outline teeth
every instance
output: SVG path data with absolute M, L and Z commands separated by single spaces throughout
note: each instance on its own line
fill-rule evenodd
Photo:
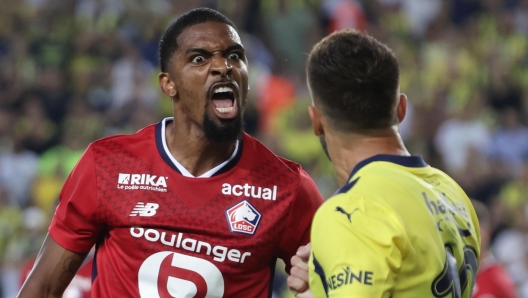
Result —
M 226 108 L 214 108 L 221 113 L 227 114 L 228 113 L 232 112 L 234 108 L 233 107 L 230 107 Z
M 230 87 L 219 87 L 215 89 L 214 93 L 230 92 L 233 93 L 233 89 Z

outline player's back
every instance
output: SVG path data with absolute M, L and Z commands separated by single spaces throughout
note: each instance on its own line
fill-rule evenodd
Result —
M 384 155 L 377 155 L 359 164 L 352 173 L 348 183 L 320 208 L 315 217 L 312 229 L 313 256 L 310 264 L 312 271 L 310 282 L 316 296 L 324 296 L 324 287 L 329 297 L 470 297 L 477 270 L 480 239 L 478 224 L 472 205 L 462 189 L 446 174 L 425 164 L 421 158 Z

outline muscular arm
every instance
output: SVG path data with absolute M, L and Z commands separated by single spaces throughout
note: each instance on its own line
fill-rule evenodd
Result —
M 33 268 L 23 285 L 17 297 L 21 298 L 25 297 L 60 298 L 82 264 L 88 252 L 84 253 L 77 253 L 66 250 L 58 244 L 48 235 L 47 235 Z

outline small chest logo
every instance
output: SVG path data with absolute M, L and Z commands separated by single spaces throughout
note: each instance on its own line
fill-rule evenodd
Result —
M 151 217 L 155 215 L 156 214 L 156 210 L 159 208 L 159 204 L 153 203 L 148 203 L 144 204 L 143 202 L 138 202 L 132 211 L 130 215 L 131 216 L 138 216 Z
M 124 190 L 147 190 L 161 192 L 167 192 L 167 181 L 168 177 L 146 174 L 137 174 L 119 173 L 118 177 L 118 181 L 117 188 Z
M 227 220 L 229 224 L 230 230 L 233 232 L 246 234 L 253 235 L 257 228 L 260 220 L 262 216 L 255 207 L 245 200 L 243 200 L 227 210 L 226 209 L 226 214 Z

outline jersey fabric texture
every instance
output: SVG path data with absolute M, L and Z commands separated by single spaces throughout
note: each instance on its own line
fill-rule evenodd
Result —
M 96 249 L 93 273 L 92 297 L 270 297 L 272 280 L 276 258 L 282 258 L 288 263 L 300 245 L 308 244 L 310 224 L 314 213 L 323 201 L 314 183 L 299 165 L 275 155 L 251 136 L 244 134 L 235 156 L 209 178 L 196 178 L 183 176 L 170 157 L 163 135 L 168 118 L 155 125 L 149 126 L 132 135 L 123 135 L 104 138 L 91 144 L 66 181 L 60 196 L 60 201 L 49 229 L 50 236 L 65 249 L 75 252 L 86 252 L 96 243 Z
M 347 183 L 317 211 L 312 227 L 311 239 L 313 252 L 309 263 L 310 271 L 310 286 L 316 297 L 367 297 L 371 298 L 426 297 L 470 297 L 478 268 L 480 241 L 479 227 L 475 212 L 466 194 L 452 179 L 442 172 L 429 166 L 418 156 L 376 155 L 359 163 L 352 172 Z

